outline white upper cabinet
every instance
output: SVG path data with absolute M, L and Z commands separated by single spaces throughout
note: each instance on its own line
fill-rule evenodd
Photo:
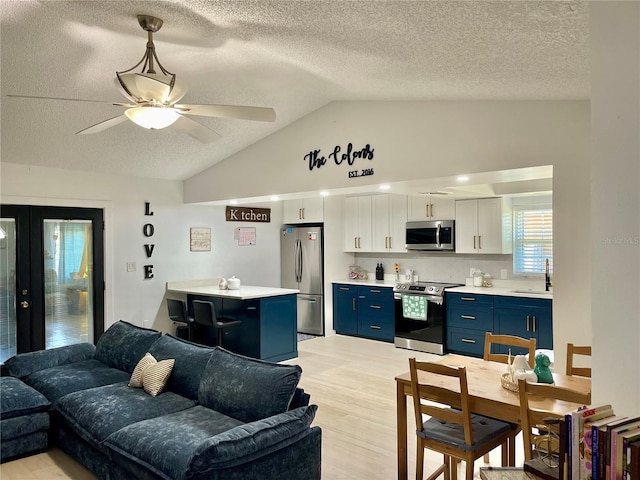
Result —
M 487 199 L 465 200 L 456 201 L 455 209 L 456 215 L 455 219 L 456 239 L 456 253 L 505 254 L 512 253 L 512 216 L 511 201 L 506 198 L 489 198 Z
M 372 252 L 372 203 L 371 196 L 357 196 L 355 197 L 345 197 L 345 251 L 352 252 Z
M 455 200 L 440 196 L 427 194 L 429 195 L 413 196 L 408 196 L 408 221 L 446 220 L 454 220 L 456 216 Z
M 323 197 L 310 197 L 307 198 L 284 201 L 283 210 L 283 219 L 284 223 L 292 224 L 299 223 L 320 223 L 324 221 L 323 208 Z
M 372 251 L 377 252 L 406 252 L 405 245 L 405 236 L 407 216 L 407 197 L 403 195 L 384 194 L 372 196 L 372 230 L 373 234 L 372 245 Z

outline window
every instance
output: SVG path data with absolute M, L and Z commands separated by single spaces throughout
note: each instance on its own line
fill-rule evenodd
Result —
M 541 274 L 545 273 L 546 260 L 549 260 L 550 274 L 553 269 L 553 250 L 552 209 L 550 205 L 514 205 L 514 234 L 513 257 L 513 274 L 530 275 Z

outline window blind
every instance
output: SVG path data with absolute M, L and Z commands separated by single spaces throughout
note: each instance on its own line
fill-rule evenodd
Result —
M 546 259 L 549 259 L 550 274 L 553 270 L 553 244 L 552 211 L 551 207 L 529 206 L 514 206 L 514 231 L 513 270 L 515 274 L 540 274 L 545 272 Z

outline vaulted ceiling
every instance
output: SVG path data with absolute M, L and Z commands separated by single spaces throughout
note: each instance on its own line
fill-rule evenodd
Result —
M 1 1 L 1 161 L 165 179 L 186 179 L 207 168 L 332 101 L 357 100 L 500 99 L 589 99 L 588 2 L 562 1 L 374 1 L 292 0 L 68 1 Z M 122 113 L 122 107 L 100 103 L 6 97 L 18 95 L 118 102 L 126 101 L 114 85 L 115 72 L 131 68 L 144 54 L 147 37 L 135 18 L 139 13 L 159 17 L 165 22 L 154 38 L 159 61 L 189 85 L 183 103 L 265 106 L 276 109 L 275 123 L 200 117 L 196 119 L 222 136 L 216 143 L 203 144 L 173 128 L 156 131 L 147 130 L 127 121 L 95 135 L 74 135 L 82 129 Z

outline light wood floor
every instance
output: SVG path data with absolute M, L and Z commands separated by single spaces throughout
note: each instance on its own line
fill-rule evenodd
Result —
M 343 336 L 329 336 L 299 342 L 299 358 L 288 362 L 298 364 L 304 369 L 300 384 L 311 396 L 311 401 L 319 406 L 314 424 L 321 426 L 323 430 L 322 455 L 322 480 L 388 480 L 396 478 L 396 459 L 395 376 L 408 370 L 408 358 L 414 356 L 420 360 L 438 359 L 438 356 L 396 348 L 391 344 Z M 96 477 L 56 448 L 44 453 L 0 465 L 0 479 L 5 480 L 57 480 L 61 479 L 90 480 Z M 409 423 L 409 479 L 415 478 L 415 436 L 411 434 L 415 429 Z M 425 458 L 425 473 L 439 464 L 441 456 L 427 451 Z M 500 450 L 491 453 L 491 465 L 500 466 Z M 516 448 L 516 465 L 523 462 L 523 450 L 520 443 Z M 483 463 L 480 459 L 476 464 L 476 478 Z M 459 478 L 465 478 L 460 464 Z M 411 406 L 408 421 L 413 422 Z

